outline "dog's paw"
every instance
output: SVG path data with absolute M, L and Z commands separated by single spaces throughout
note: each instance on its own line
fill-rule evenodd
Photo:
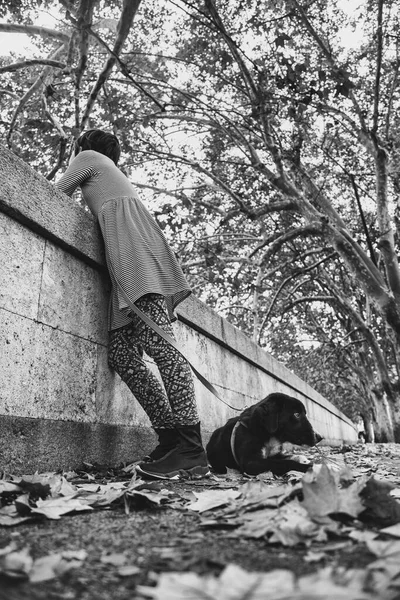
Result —
M 313 463 L 304 455 L 298 454 L 291 456 L 291 460 L 295 461 L 301 464 L 308 465 L 311 467 Z

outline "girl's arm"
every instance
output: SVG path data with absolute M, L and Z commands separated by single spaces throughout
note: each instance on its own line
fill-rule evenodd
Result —
M 54 184 L 57 188 L 69 196 L 72 196 L 73 192 L 87 180 L 93 174 L 93 170 L 84 156 L 85 152 L 82 152 L 73 159 L 65 172 L 59 180 Z

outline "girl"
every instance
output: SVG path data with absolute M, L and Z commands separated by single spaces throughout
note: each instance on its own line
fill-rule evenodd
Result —
M 135 190 L 123 173 L 116 167 L 120 154 L 120 145 L 116 136 L 98 129 L 84 132 L 75 143 L 74 156 L 66 172 L 56 184 L 57 188 L 70 196 L 80 186 L 85 201 L 99 222 L 105 245 L 106 260 L 112 284 L 108 322 L 110 337 L 108 353 L 110 365 L 128 386 L 147 414 L 158 437 L 158 446 L 135 468 L 145 478 L 178 479 L 182 476 L 209 474 L 208 464 L 202 443 L 192 375 L 189 365 L 179 352 L 145 323 L 129 306 L 133 304 L 173 338 L 174 308 L 192 292 L 178 263 L 159 226 L 139 199 Z M 141 347 L 154 360 L 159 370 L 165 390 L 146 365 L 142 357 Z

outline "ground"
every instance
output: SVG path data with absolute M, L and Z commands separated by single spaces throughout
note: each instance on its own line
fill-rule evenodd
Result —
M 291 570 L 298 579 L 310 574 L 330 578 L 326 567 L 333 567 L 335 572 L 364 573 L 378 556 L 366 539 L 376 539 L 395 544 L 396 559 L 400 558 L 399 537 L 396 528 L 400 520 L 400 504 L 396 496 L 391 501 L 390 517 L 372 511 L 368 518 L 363 518 L 365 506 L 360 507 L 355 515 L 350 508 L 339 508 L 334 520 L 322 513 L 321 505 L 333 494 L 326 489 L 328 485 L 337 486 L 347 494 L 344 504 L 351 504 L 368 480 L 390 483 L 390 489 L 398 493 L 400 486 L 400 444 L 367 444 L 334 449 L 310 450 L 304 453 L 318 464 L 335 465 L 334 472 L 339 472 L 345 463 L 353 473 L 345 483 L 326 479 L 329 475 L 319 473 L 309 488 L 320 495 L 309 511 L 313 512 L 313 528 L 303 520 L 293 530 L 280 530 L 278 525 L 271 526 L 266 534 L 253 528 L 251 533 L 238 534 L 246 520 L 262 513 L 274 519 L 278 512 L 296 506 L 304 500 L 306 493 L 301 474 L 277 478 L 267 475 L 256 480 L 244 478 L 231 471 L 227 476 L 175 483 L 169 482 L 155 485 L 133 496 L 128 501 L 125 495 L 90 512 L 74 512 L 57 519 L 37 515 L 24 522 L 0 528 L 0 549 L 14 548 L 16 558 L 21 550 L 25 548 L 33 560 L 67 551 L 85 551 L 85 558 L 70 570 L 39 582 L 30 581 L 29 574 L 11 573 L 3 566 L 0 587 L 0 600 L 62 600 L 110 600 L 127 600 L 150 597 L 171 599 L 223 598 L 223 592 L 213 597 L 200 589 L 187 595 L 176 589 L 176 594 L 161 593 L 157 596 L 147 596 L 149 588 L 164 585 L 159 574 L 173 572 L 198 574 L 201 578 L 208 576 L 218 585 L 218 578 L 227 565 L 235 565 L 249 572 L 269 573 L 277 569 Z M 85 465 L 81 472 L 64 475 L 72 484 L 130 482 L 133 473 L 120 469 L 107 469 Z M 371 584 L 363 596 L 359 590 L 346 598 L 386 598 L 393 600 L 400 598 L 400 560 L 398 571 L 384 575 L 384 582 Z M 212 493 L 229 494 L 245 490 L 248 498 L 255 501 L 254 507 L 243 513 L 243 500 L 232 499 L 206 510 L 195 509 L 201 497 L 216 504 Z M 258 499 L 266 491 L 280 490 L 289 493 L 285 500 L 279 500 L 279 507 Z M 327 598 L 337 599 L 339 595 L 305 596 L 294 590 L 286 599 Z M 244 593 L 227 598 L 260 599 L 264 596 Z M 388 525 L 394 527 L 392 534 L 382 534 L 380 530 Z M 16 493 L 7 495 L 7 503 L 18 498 Z M 30 505 L 35 504 L 31 489 Z M 377 503 L 382 507 L 382 495 Z M 377 570 L 371 571 L 376 579 Z M 19 504 L 19 514 L 24 514 Z

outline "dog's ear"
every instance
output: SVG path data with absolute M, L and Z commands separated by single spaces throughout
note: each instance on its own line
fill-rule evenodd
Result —
M 279 403 L 275 397 L 271 396 L 250 407 L 243 412 L 240 419 L 249 429 L 257 435 L 264 436 L 266 432 L 271 435 L 275 433 L 279 426 Z
M 252 416 L 258 405 L 258 404 L 251 406 L 247 408 L 241 413 L 240 418 L 240 422 L 244 424 L 246 427 L 250 427 Z
M 267 401 L 261 405 L 256 418 L 258 418 L 261 426 L 265 430 L 271 435 L 277 432 L 279 426 L 280 404 L 277 398 L 272 397 L 267 399 Z

